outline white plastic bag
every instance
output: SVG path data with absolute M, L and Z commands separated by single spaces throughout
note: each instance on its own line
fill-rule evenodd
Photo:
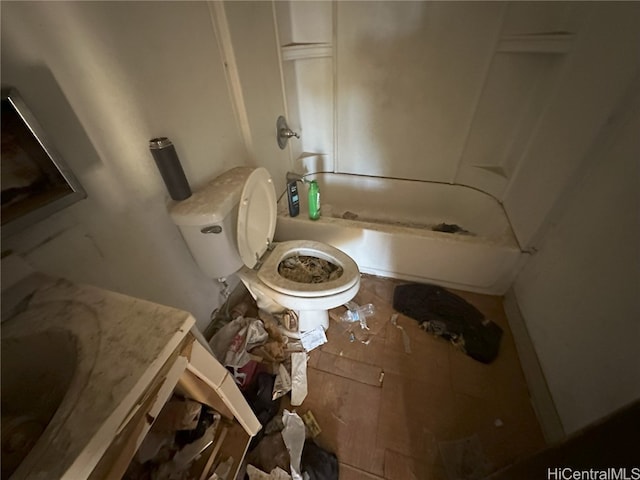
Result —
M 251 359 L 248 351 L 257 346 L 265 343 L 268 339 L 268 335 L 261 320 L 252 318 L 238 317 L 220 329 L 214 336 L 209 343 L 217 359 L 225 366 L 241 368 L 247 364 Z
M 284 365 L 280 364 L 278 369 L 278 373 L 276 377 L 274 382 L 274 386 L 272 394 L 272 401 L 283 396 L 290 391 L 292 387 L 291 378 L 289 373 Z
M 291 355 L 291 361 L 292 365 L 291 372 L 291 406 L 298 406 L 302 404 L 307 395 L 307 352 L 293 352 Z
M 282 417 L 284 428 L 281 434 L 290 456 L 291 475 L 293 480 L 302 480 L 301 469 L 301 457 L 304 445 L 306 432 L 303 420 L 294 412 L 292 413 L 285 409 Z

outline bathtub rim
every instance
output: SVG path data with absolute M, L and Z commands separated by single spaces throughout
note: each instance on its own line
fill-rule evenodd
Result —
M 391 225 L 394 231 L 390 231 L 383 226 L 389 225 L 381 222 L 368 222 L 364 220 L 350 220 L 366 225 L 369 229 L 393 234 L 397 233 L 414 234 L 414 232 L 420 232 L 444 235 L 443 239 L 460 240 L 472 238 L 477 239 L 471 243 L 482 242 L 507 247 L 516 248 L 522 253 L 532 253 L 528 250 L 523 249 L 516 235 L 511 221 L 503 203 L 494 195 L 473 186 L 455 182 L 449 182 L 392 177 L 329 171 L 317 171 L 300 175 L 306 181 L 314 180 L 317 175 L 331 175 L 381 180 L 387 180 L 403 182 L 409 182 L 415 184 L 431 184 L 445 186 L 460 187 L 477 192 L 493 200 L 506 221 L 508 242 L 500 241 L 498 236 L 494 237 L 482 235 L 472 235 L 454 234 L 413 227 L 397 225 Z M 299 216 L 294 218 L 289 216 L 285 190 L 277 197 L 277 215 L 291 218 L 293 220 L 306 221 L 297 217 L 305 217 L 306 212 L 303 207 L 304 202 L 301 202 Z M 343 218 L 330 216 L 323 216 L 321 211 L 320 220 L 351 221 Z M 329 206 L 333 206 L 330 199 L 322 203 Z

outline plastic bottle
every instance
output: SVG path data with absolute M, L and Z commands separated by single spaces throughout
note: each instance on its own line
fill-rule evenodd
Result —
M 320 218 L 320 196 L 319 187 L 316 181 L 314 180 L 310 182 L 309 187 L 308 195 L 309 199 L 309 218 L 312 220 L 316 220 Z
M 359 306 L 353 302 L 348 302 L 345 306 L 349 309 L 339 317 L 342 322 L 359 322 L 362 328 L 367 330 L 369 329 L 366 322 L 366 317 L 371 316 L 375 314 L 375 306 L 372 304 L 367 304 Z

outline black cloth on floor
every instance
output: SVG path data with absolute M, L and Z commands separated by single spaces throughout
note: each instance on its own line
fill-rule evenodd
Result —
M 301 460 L 301 470 L 309 476 L 309 480 L 339 480 L 339 463 L 335 454 L 327 451 L 318 446 L 313 440 L 307 439 L 304 444 Z
M 272 396 L 273 388 L 275 380 L 275 376 L 262 372 L 257 375 L 257 377 L 255 381 L 244 394 L 247 401 L 257 418 L 263 427 L 279 412 L 281 397 L 273 401 Z M 258 444 L 264 435 L 264 427 L 253 438 L 249 447 L 249 452 Z
M 393 306 L 395 310 L 416 320 L 428 331 L 451 341 L 458 346 L 469 356 L 483 363 L 490 363 L 495 359 L 498 353 L 502 331 L 501 327 L 492 321 L 485 319 L 484 315 L 473 306 L 460 297 L 438 286 L 426 284 L 407 284 L 397 286 L 394 291 Z

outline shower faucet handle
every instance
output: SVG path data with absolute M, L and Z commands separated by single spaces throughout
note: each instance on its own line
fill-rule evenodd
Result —
M 300 138 L 299 134 L 287 128 L 288 129 L 281 129 L 280 132 L 280 136 L 283 136 L 287 138 L 295 137 L 299 139 Z
M 283 116 L 279 116 L 277 120 L 277 139 L 278 145 L 280 149 L 285 149 L 286 145 L 289 138 L 294 137 L 299 139 L 300 135 L 296 132 L 290 129 L 287 124 L 286 120 Z

